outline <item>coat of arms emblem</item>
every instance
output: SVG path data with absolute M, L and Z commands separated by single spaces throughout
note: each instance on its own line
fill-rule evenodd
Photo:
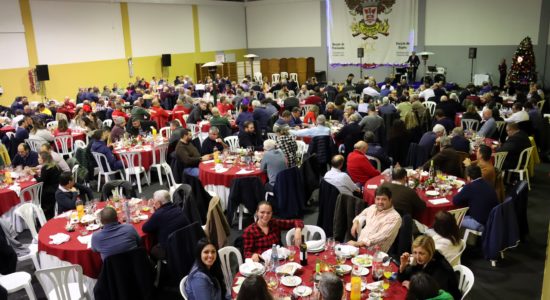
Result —
M 379 34 L 386 36 L 389 36 L 389 27 L 388 19 L 380 20 L 379 18 L 381 14 L 387 14 L 391 12 L 391 7 L 395 4 L 395 0 L 345 0 L 346 3 L 351 15 L 357 17 L 351 25 L 352 35 L 355 37 L 361 35 L 364 40 L 369 39 L 367 38 L 378 39 Z M 363 17 L 359 19 L 360 15 Z

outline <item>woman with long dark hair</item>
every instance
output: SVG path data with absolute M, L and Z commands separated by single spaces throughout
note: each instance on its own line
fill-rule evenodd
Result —
M 460 259 L 457 255 L 462 250 L 463 244 L 461 237 L 460 239 L 459 229 L 454 216 L 448 212 L 444 211 L 440 211 L 435 215 L 435 219 L 433 227 L 433 230 L 429 230 L 425 233 L 432 237 L 435 243 L 435 247 L 447 260 L 453 267 L 459 263 Z
M 189 300 L 218 300 L 231 299 L 230 294 L 226 288 L 223 274 L 221 268 L 221 264 L 218 255 L 216 246 L 207 239 L 203 238 L 197 244 L 195 255 L 195 262 L 187 278 L 185 289 Z
M 54 217 L 55 195 L 56 191 L 59 185 L 59 178 L 61 174 L 61 170 L 53 159 L 50 153 L 45 151 L 41 151 L 39 155 L 38 161 L 42 167 L 39 175 L 35 176 L 38 182 L 43 182 L 43 185 L 41 199 L 41 206 L 47 219 Z
M 237 296 L 236 300 L 247 300 L 251 299 L 260 300 L 273 300 L 273 296 L 269 292 L 267 285 L 263 277 L 259 275 L 252 275 L 243 281 Z

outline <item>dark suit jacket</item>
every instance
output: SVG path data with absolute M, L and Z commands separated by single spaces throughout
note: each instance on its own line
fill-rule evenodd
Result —
M 363 133 L 361 130 L 361 128 L 357 122 L 349 124 L 345 126 L 336 134 L 335 139 L 342 142 L 345 146 L 345 157 L 355 149 L 353 148 L 355 143 L 362 139 Z
M 491 211 L 498 203 L 497 195 L 495 189 L 486 181 L 480 178 L 465 185 L 460 192 L 453 197 L 453 204 L 459 206 L 469 207 L 467 214 L 469 215 L 481 224 L 485 225 Z
M 238 136 L 239 140 L 239 146 L 244 148 L 249 147 L 254 147 L 254 150 L 258 151 L 263 149 L 263 140 L 261 136 L 261 135 L 253 133 L 252 134 L 242 131 L 240 131 Z
M 531 147 L 531 143 L 527 134 L 522 131 L 520 131 L 515 134 L 509 137 L 496 151 L 497 152 L 507 151 L 508 153 L 505 160 L 503 165 L 503 169 L 511 169 L 516 167 L 517 165 L 520 153 L 526 148 Z
M 147 222 L 143 225 L 142 230 L 147 233 L 152 233 L 156 235 L 159 243 L 165 249 L 170 234 L 179 229 L 190 225 L 190 222 L 181 209 L 172 203 L 167 203 L 156 210 Z
M 60 214 L 66 211 L 73 209 L 75 209 L 75 204 L 78 193 L 69 191 L 68 192 L 64 192 L 59 189 L 55 192 L 55 199 L 57 203 L 58 207 L 58 213 Z
M 449 175 L 453 175 L 459 177 L 463 177 L 463 173 L 461 157 L 457 151 L 449 147 L 442 150 L 431 159 L 434 161 L 434 166 L 437 170 L 441 170 L 444 174 L 445 173 Z M 424 165 L 423 169 L 428 170 L 430 166 L 430 159 Z
M 384 186 L 388 187 L 392 193 L 392 203 L 394 207 L 401 215 L 408 214 L 412 216 L 416 215 L 420 212 L 426 208 L 426 204 L 417 194 L 414 190 L 410 188 L 403 185 L 392 183 L 384 183 Z
M 289 97 L 284 100 L 284 106 L 285 110 L 292 111 L 293 108 L 296 107 L 300 107 L 300 103 L 298 99 L 299 98 L 293 97 Z
M 30 150 L 28 155 L 25 157 L 23 157 L 18 154 L 17 153 L 12 162 L 12 167 L 16 167 L 20 165 L 23 167 L 29 166 L 34 167 L 38 165 L 38 155 L 35 151 Z
M 470 152 L 470 144 L 469 140 L 462 136 L 454 136 L 451 140 L 451 144 L 453 148 L 457 151 L 468 153 Z

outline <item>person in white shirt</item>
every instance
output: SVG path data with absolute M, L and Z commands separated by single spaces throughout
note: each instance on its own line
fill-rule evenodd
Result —
M 512 115 L 508 118 L 504 118 L 505 123 L 517 123 L 525 121 L 529 121 L 529 117 L 528 113 L 524 110 L 523 111 L 523 107 L 521 103 L 517 102 L 513 104 L 512 109 Z
M 33 128 L 31 131 L 29 135 L 29 139 L 39 140 L 42 141 L 47 142 L 51 142 L 55 139 L 54 138 L 53 134 L 47 129 L 45 127 L 42 121 L 37 121 L 33 120 Z
M 52 157 L 53 161 L 55 161 L 59 168 L 64 172 L 71 172 L 71 170 L 68 165 L 66 161 L 64 160 L 63 156 L 53 150 L 51 144 L 49 143 L 45 143 L 41 145 L 40 152 L 49 152 Z
M 423 98 L 426 101 L 431 98 L 436 96 L 435 95 L 434 91 L 431 87 L 427 88 L 426 89 L 425 85 L 421 85 L 420 88 L 421 91 L 419 95 L 419 98 Z
M 360 214 L 354 218 L 351 233 L 352 237 L 357 237 L 357 241 L 349 241 L 348 244 L 358 247 L 366 247 L 379 246 L 381 251 L 387 252 L 393 243 L 397 235 L 402 222 L 401 216 L 394 208 L 392 204 L 392 194 L 390 188 L 383 186 L 377 188 L 375 195 L 375 203 L 364 210 Z M 363 222 L 366 226 L 361 226 Z
M 435 219 L 433 229 L 428 229 L 425 234 L 431 236 L 435 243 L 435 247 L 447 260 L 452 266 L 458 265 L 460 262 L 460 258 L 458 255 L 462 250 L 465 245 L 460 236 L 459 229 L 455 217 L 446 211 L 440 211 L 435 215 Z
M 346 173 L 341 171 L 342 167 L 344 163 L 344 157 L 341 155 L 336 155 L 331 159 L 331 164 L 332 168 L 324 176 L 324 180 L 330 184 L 336 187 L 342 194 L 353 195 L 354 192 L 360 192 L 360 188 L 354 183 L 350 176 Z
M 317 126 L 309 128 L 298 130 L 291 130 L 289 131 L 292 135 L 301 137 L 308 136 L 314 137 L 315 136 L 325 136 L 330 135 L 330 128 L 325 125 L 326 123 L 326 117 L 323 115 L 319 115 L 316 120 L 316 122 Z
M 363 89 L 362 93 L 362 97 L 365 95 L 370 95 L 368 96 L 376 97 L 380 96 L 380 93 L 375 89 L 375 85 L 373 82 L 369 82 L 368 86 L 367 87 Z

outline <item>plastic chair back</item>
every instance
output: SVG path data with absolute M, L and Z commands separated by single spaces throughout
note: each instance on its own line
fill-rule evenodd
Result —
M 422 103 L 429 111 L 431 116 L 433 117 L 435 112 L 436 106 L 436 102 L 432 101 L 426 101 Z
M 105 127 L 112 128 L 113 120 L 111 119 L 105 119 L 103 122 L 103 126 Z
M 463 207 L 465 208 L 461 208 L 447 211 L 452 215 L 453 215 L 456 221 L 458 227 L 460 227 L 462 221 L 465 215 L 469 208 L 470 207 Z
M 168 143 L 164 143 L 158 144 L 154 143 L 152 147 L 152 153 L 153 161 L 152 165 L 162 164 L 166 163 L 166 158 L 169 144 Z M 159 158 L 157 162 L 157 154 L 156 156 L 157 150 L 159 153 Z
M 366 155 L 368 159 L 372 164 L 373 160 L 375 162 L 375 166 L 378 171 L 382 171 L 382 166 L 381 161 L 377 158 L 372 156 Z
M 32 203 L 24 203 L 16 208 L 14 211 L 14 214 L 19 217 L 22 218 L 29 229 L 34 240 L 38 240 L 38 233 L 36 230 L 36 225 L 35 220 L 37 217 L 41 227 L 46 223 L 46 219 L 43 211 L 41 207 L 36 205 Z
M 32 151 L 34 151 L 38 153 L 40 150 L 41 145 L 45 143 L 43 140 L 31 139 L 27 139 L 24 141 L 28 144 Z
M 461 261 L 461 256 L 464 251 L 466 248 L 466 243 L 463 241 L 465 240 L 460 240 L 459 242 L 461 246 L 461 250 L 451 259 L 450 259 L 449 263 L 454 267 L 455 266 L 460 265 Z
M 239 139 L 238 136 L 227 136 L 229 137 L 225 137 L 224 140 L 229 146 L 231 151 L 236 151 L 240 147 L 239 143 Z
M 20 195 L 20 199 L 21 203 L 26 203 L 27 201 L 25 196 L 28 194 L 30 195 L 30 201 L 34 204 L 40 206 L 41 206 L 41 196 L 43 184 L 43 182 L 39 182 L 35 184 L 25 188 L 21 190 Z
M 179 285 L 180 293 L 184 300 L 188 300 L 187 295 L 185 289 L 185 287 L 187 279 L 188 276 L 186 276 L 182 278 Z
M 491 155 L 494 157 L 494 166 L 496 170 L 502 170 L 502 167 L 508 152 L 504 151 L 502 152 L 496 152 Z
M 235 254 L 237 262 L 237 266 L 240 266 L 243 262 L 242 257 L 240 251 L 236 248 L 232 246 L 227 246 L 218 250 L 218 254 L 221 262 L 221 266 L 225 281 L 225 286 L 226 284 L 227 289 L 231 289 L 233 281 L 233 274 L 231 266 L 231 254 Z
M 468 294 L 471 290 L 474 284 L 475 280 L 475 278 L 473 272 L 467 267 L 462 265 L 458 265 L 453 267 L 454 271 L 458 273 L 459 283 L 459 290 L 460 290 L 462 294 L 462 298 L 460 299 L 465 299 Z
M 72 135 L 61 135 L 63 136 L 58 136 L 54 138 L 54 144 L 56 148 L 56 151 L 63 156 L 66 155 L 72 156 L 72 152 L 71 151 L 74 146 L 73 147 L 74 141 Z
M 162 127 L 159 132 L 162 137 L 166 138 L 170 138 L 171 134 L 171 128 L 168 126 L 164 127 Z
M 97 164 L 101 174 L 106 173 L 111 174 L 115 172 L 111 169 L 107 159 L 105 155 L 101 153 L 97 152 L 92 152 L 92 154 Z
M 280 76 L 281 78 L 280 74 L 276 73 L 275 73 L 273 74 L 272 75 L 272 84 L 278 83 L 280 80 Z
M 77 298 L 80 299 L 88 296 L 84 288 L 82 272 L 82 267 L 79 265 L 71 265 L 67 266 L 38 270 L 34 273 L 47 295 L 50 295 L 51 292 L 55 291 L 55 299 L 60 300 L 70 300 L 74 299 L 75 294 L 74 290 L 71 294 L 71 288 L 75 285 L 70 283 L 75 279 L 78 286 L 79 297 Z M 53 290 L 49 290 L 46 288 L 53 286 Z
M 464 130 L 477 131 L 477 130 L 479 126 L 479 121 L 474 119 L 462 119 L 461 122 L 461 126 L 462 126 Z
M 303 227 L 302 232 L 305 241 L 318 240 L 326 241 L 326 236 L 325 232 L 321 227 L 313 225 L 304 225 L 304 229 Z M 292 239 L 294 236 L 295 232 L 295 228 L 291 228 L 287 233 L 285 239 L 287 247 L 288 246 L 292 245 Z M 319 238 L 315 238 L 313 237 L 317 237 L 318 234 Z

